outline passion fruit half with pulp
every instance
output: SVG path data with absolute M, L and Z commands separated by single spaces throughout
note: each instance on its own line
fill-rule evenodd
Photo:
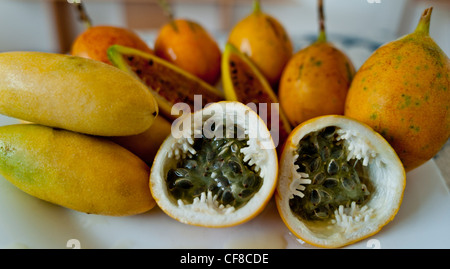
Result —
M 177 66 L 157 56 L 133 48 L 117 45 L 113 45 L 108 50 L 108 55 L 113 65 L 122 70 L 129 72 L 145 84 L 153 94 L 158 104 L 159 110 L 164 117 L 172 121 L 180 116 L 172 113 L 173 106 L 178 103 L 183 103 L 189 106 L 190 111 L 198 110 L 207 104 L 224 100 L 223 93 L 209 84 L 197 77 Z M 197 94 L 201 103 L 197 107 L 194 101 Z
M 271 198 L 276 187 L 278 168 L 277 154 L 272 140 L 265 124 L 252 109 L 239 102 L 224 101 L 212 104 L 201 110 L 178 119 L 174 124 L 171 135 L 167 138 L 160 148 L 154 160 L 150 177 L 150 187 L 152 194 L 160 208 L 171 217 L 183 223 L 206 227 L 229 227 L 248 221 L 260 213 L 265 207 Z
M 280 215 L 288 228 L 300 239 L 315 246 L 331 248 L 344 246 L 358 241 L 374 234 L 394 218 L 401 204 L 405 185 L 405 171 L 396 153 L 383 137 L 366 125 L 344 116 L 330 115 L 315 118 L 307 121 L 295 128 L 288 138 L 281 156 L 280 167 L 280 175 L 275 198 Z

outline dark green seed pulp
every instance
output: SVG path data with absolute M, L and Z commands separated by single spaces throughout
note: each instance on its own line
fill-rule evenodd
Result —
M 246 146 L 247 140 L 240 140 L 236 138 L 203 138 L 194 139 L 194 147 L 196 154 L 185 159 L 180 160 L 175 168 L 169 170 L 167 176 L 167 186 L 170 193 L 176 200 L 180 199 L 186 204 L 192 203 L 195 198 L 208 191 L 217 196 L 218 203 L 225 206 L 230 205 L 238 208 L 243 205 L 258 191 L 262 184 L 262 178 L 255 172 L 254 168 L 243 162 L 243 155 L 239 150 Z
M 298 148 L 298 152 L 299 156 L 295 163 L 299 167 L 296 171 L 308 174 L 312 182 L 304 186 L 307 188 L 303 191 L 304 197 L 295 196 L 289 201 L 291 210 L 298 216 L 303 219 L 310 220 L 324 220 L 333 217 L 335 211 L 340 205 L 349 206 L 354 201 L 358 205 L 362 205 L 368 198 L 370 194 L 368 188 L 370 181 L 365 177 L 361 162 L 354 160 L 347 161 L 347 151 L 341 140 L 337 141 L 336 127 L 327 127 L 317 132 L 309 134 L 300 141 Z

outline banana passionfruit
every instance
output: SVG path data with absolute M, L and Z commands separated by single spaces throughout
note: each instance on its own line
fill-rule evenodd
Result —
M 239 102 L 229 101 L 224 101 L 211 104 L 203 109 L 181 117 L 174 122 L 171 133 L 161 146 L 154 160 L 150 177 L 150 187 L 152 194 L 158 205 L 167 215 L 183 223 L 205 227 L 226 227 L 238 225 L 251 219 L 260 213 L 265 207 L 271 198 L 276 187 L 278 168 L 278 162 L 274 144 L 264 121 L 249 107 Z
M 405 170 L 396 153 L 383 137 L 366 125 L 344 116 L 328 115 L 311 119 L 296 127 L 289 136 L 280 159 L 280 174 L 275 199 L 281 218 L 294 235 L 311 245 L 330 248 L 340 247 L 357 242 L 374 234 L 394 218 L 401 204 L 405 185 Z

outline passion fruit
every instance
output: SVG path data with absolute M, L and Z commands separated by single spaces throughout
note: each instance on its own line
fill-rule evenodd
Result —
M 155 158 L 150 177 L 150 187 L 152 194 L 160 208 L 171 217 L 183 223 L 206 227 L 225 227 L 237 225 L 251 219 L 264 209 L 275 189 L 277 178 L 277 156 L 273 142 L 265 124 L 253 110 L 239 102 L 225 101 L 214 103 L 199 111 L 192 113 L 187 116 L 177 119 L 170 135 L 162 145 Z
M 248 56 L 260 70 L 266 78 L 272 87 L 276 90 L 283 70 L 288 61 L 292 55 L 293 51 L 292 43 L 288 34 L 280 22 L 272 16 L 263 12 L 261 9 L 259 0 L 253 0 L 253 11 L 234 26 L 229 35 L 228 42 L 232 44 L 242 52 Z
M 176 65 L 212 85 L 216 84 L 220 77 L 220 71 L 221 51 L 217 43 L 202 25 L 192 20 L 184 19 L 179 18 L 172 20 L 161 28 L 155 42 L 154 46 L 156 55 Z
M 331 248 L 344 246 L 358 241 L 374 234 L 394 218 L 400 207 L 405 186 L 405 171 L 396 153 L 383 137 L 368 126 L 345 116 L 328 115 L 311 119 L 296 127 L 289 136 L 282 153 L 280 163 L 280 175 L 275 198 L 280 215 L 288 228 L 300 239 L 315 246 Z
M 175 104 L 180 103 L 186 104 L 191 112 L 200 109 L 207 104 L 224 100 L 223 93 L 209 84 L 181 68 L 155 55 L 151 54 L 132 48 L 117 45 L 113 45 L 108 50 L 108 55 L 113 65 L 133 75 L 146 85 L 155 98 L 162 116 L 171 121 L 179 117 L 179 114 L 172 113 L 172 109 Z M 196 96 L 199 96 L 199 105 L 195 105 Z
M 376 50 L 361 67 L 356 74 L 347 96 L 345 107 L 345 115 L 351 117 L 367 124 L 384 136 L 393 147 L 401 159 L 407 172 L 423 164 L 438 153 L 450 136 L 450 61 L 448 57 L 429 35 L 430 21 L 433 8 L 428 8 L 424 12 L 414 32 L 398 39 L 387 43 Z
M 355 69 L 350 59 L 345 53 L 334 46 L 334 44 L 328 41 L 325 29 L 325 20 L 322 1 L 319 1 L 319 35 L 317 40 L 310 45 L 300 50 L 292 56 L 283 71 L 279 87 L 279 96 L 280 104 L 288 119 L 292 126 L 296 126 L 309 119 L 320 116 L 335 114 L 343 115 L 347 93 L 355 73 Z
M 153 51 L 141 37 L 132 30 L 116 26 L 102 25 L 89 27 L 75 39 L 72 45 L 71 52 L 72 55 L 93 59 L 109 64 L 111 64 L 107 54 L 107 51 L 109 47 L 115 44 L 131 47 L 144 51 L 147 53 L 153 53 Z

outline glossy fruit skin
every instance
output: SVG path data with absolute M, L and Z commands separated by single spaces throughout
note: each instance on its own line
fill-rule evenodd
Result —
M 344 111 L 346 96 L 355 72 L 354 66 L 348 57 L 331 43 L 324 41 L 318 41 L 299 51 L 291 58 L 283 72 L 278 92 L 279 96 L 280 104 L 292 126 L 296 126 L 309 119 L 319 116 L 327 115 L 331 114 L 342 115 Z
M 134 32 L 128 29 L 114 26 L 99 25 L 90 27 L 77 37 L 72 45 L 71 52 L 72 55 L 79 56 L 96 60 L 109 64 L 111 64 L 107 55 L 107 49 L 112 45 L 117 44 L 131 47 L 151 53 L 154 51 Z
M 283 70 L 288 61 L 291 57 L 293 53 L 293 46 L 289 36 L 281 23 L 271 16 L 257 9 L 236 24 L 231 31 L 227 42 L 232 44 L 242 52 L 248 55 L 250 58 L 261 71 L 274 89 L 276 89 Z
M 210 34 L 199 24 L 191 20 L 179 18 L 172 21 L 162 27 L 156 39 L 154 48 L 156 55 L 178 66 L 212 85 L 216 84 L 220 77 L 220 68 L 221 52 L 219 46 Z
M 129 74 L 113 66 L 94 60 L 75 56 L 52 53 L 36 52 L 5 52 L 0 54 L 0 113 L 12 117 L 35 123 L 92 135 L 109 136 L 135 135 L 147 130 L 152 124 L 159 111 L 156 101 L 146 86 L 141 83 Z
M 414 169 L 433 157 L 439 151 L 450 136 L 450 60 L 427 33 L 415 30 L 415 32 L 381 46 L 363 65 L 357 73 L 352 84 L 347 97 L 345 115 L 366 123 L 384 136 L 397 152 L 407 171 Z
M 15 124 L 17 125 L 1 126 L 0 131 L 0 173 L 8 180 L 21 190 L 37 198 L 68 208 L 85 213 L 114 216 L 122 216 L 138 214 L 150 210 L 155 204 L 148 187 L 148 181 L 150 169 L 142 160 L 124 148 L 104 138 L 85 135 L 79 133 L 32 124 Z

